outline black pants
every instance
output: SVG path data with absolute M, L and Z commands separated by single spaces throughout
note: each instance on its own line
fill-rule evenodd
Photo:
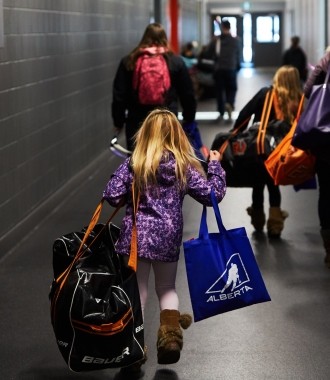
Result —
M 269 195 L 269 203 L 270 207 L 280 207 L 281 203 L 281 195 L 279 186 L 274 185 L 273 179 L 268 174 L 265 174 L 266 180 L 265 178 L 265 183 L 258 184 L 253 186 L 252 195 L 252 207 L 255 209 L 262 209 L 264 204 L 264 191 L 265 187 L 267 187 Z
M 225 111 L 225 103 L 228 103 L 234 108 L 237 89 L 237 70 L 217 70 L 214 75 L 216 91 L 217 105 L 218 111 L 222 116 Z
M 321 229 L 330 229 L 330 163 L 321 159 L 316 158 L 316 171 L 318 179 L 319 192 L 318 207 L 318 212 L 320 223 Z

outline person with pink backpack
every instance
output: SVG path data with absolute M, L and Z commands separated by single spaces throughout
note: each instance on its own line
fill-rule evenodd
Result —
M 112 116 L 116 135 L 125 127 L 126 142 L 128 151 L 133 151 L 133 138 L 143 121 L 151 111 L 157 108 L 166 108 L 178 116 L 179 105 L 181 105 L 183 120 L 183 124 L 193 124 L 197 106 L 192 82 L 187 68 L 182 58 L 171 50 L 166 33 L 162 25 L 158 23 L 152 23 L 147 26 L 140 42 L 129 54 L 121 59 L 113 83 Z

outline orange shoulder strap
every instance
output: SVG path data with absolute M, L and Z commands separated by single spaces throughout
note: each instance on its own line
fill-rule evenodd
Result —
M 131 241 L 130 253 L 129 257 L 128 266 L 136 272 L 137 268 L 137 234 L 136 219 L 137 209 L 138 211 L 139 199 L 140 196 L 139 191 L 136 197 L 135 192 L 134 179 L 133 181 L 132 189 L 133 207 L 133 223 Z
M 264 143 L 266 131 L 270 114 L 273 102 L 274 96 L 274 90 L 269 90 L 266 95 L 261 117 L 260 124 L 258 131 L 257 140 L 257 153 L 258 155 L 266 153 L 265 152 L 264 147 Z
M 226 149 L 227 148 L 231 138 L 237 135 L 241 130 L 249 121 L 250 119 L 250 117 L 249 117 L 241 123 L 238 127 L 231 131 L 229 135 L 225 141 L 222 144 L 218 150 L 222 157 Z
M 53 315 L 59 295 L 75 263 L 80 259 L 89 247 L 85 245 L 89 235 L 97 223 L 100 217 L 104 202 L 104 197 L 97 206 L 95 210 L 82 240 L 79 248 L 75 256 L 69 266 L 54 280 L 58 285 L 58 287 L 55 292 L 51 307 L 51 313 L 53 317 Z M 89 246 L 93 244 L 93 242 L 97 239 L 99 235 L 117 213 L 122 206 L 121 202 L 113 212 L 107 222 L 98 234 L 89 245 Z

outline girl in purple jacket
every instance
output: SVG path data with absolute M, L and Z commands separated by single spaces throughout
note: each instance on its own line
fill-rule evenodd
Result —
M 124 161 L 111 177 L 103 193 L 105 199 L 115 208 L 124 198 L 126 205 L 126 214 L 123 218 L 120 235 L 116 247 L 118 254 L 129 255 L 133 220 L 132 186 L 135 186 L 134 192 L 139 194 L 139 202 L 136 215 L 138 250 L 138 261 L 137 276 L 142 307 L 143 311 L 146 304 L 148 292 L 148 280 L 152 267 L 155 277 L 155 286 L 160 308 L 160 325 L 157 344 L 159 365 L 174 363 L 179 360 L 183 342 L 181 328 L 187 328 L 191 322 L 191 315 L 180 315 L 178 297 L 175 286 L 177 268 L 183 231 L 183 222 L 182 207 L 184 198 L 187 193 L 203 205 L 211 206 L 210 192 L 213 190 L 219 203 L 226 193 L 225 173 L 220 164 L 221 157 L 219 151 L 210 151 L 207 177 L 177 118 L 172 112 L 162 109 L 156 109 L 149 114 L 136 135 L 135 146 L 132 156 Z M 137 367 L 140 371 L 141 362 Z

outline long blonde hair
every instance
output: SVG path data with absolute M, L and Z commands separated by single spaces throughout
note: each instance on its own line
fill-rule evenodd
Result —
M 196 157 L 193 149 L 180 123 L 175 114 L 165 109 L 155 109 L 149 113 L 135 136 L 135 147 L 131 159 L 131 163 L 134 173 L 134 182 L 135 190 L 143 191 L 148 185 L 157 183 L 156 174 L 161 160 L 163 156 L 170 152 L 175 156 L 175 171 L 179 186 L 184 188 L 186 184 L 186 171 L 189 164 L 195 167 L 200 173 L 204 174 L 201 164 Z
M 287 121 L 287 122 L 292 123 L 296 116 L 297 111 L 298 107 L 302 94 L 302 86 L 301 84 L 298 70 L 294 67 L 289 65 L 284 65 L 277 70 L 273 78 L 273 86 L 278 104 L 278 107 L 282 115 L 277 117 Z

